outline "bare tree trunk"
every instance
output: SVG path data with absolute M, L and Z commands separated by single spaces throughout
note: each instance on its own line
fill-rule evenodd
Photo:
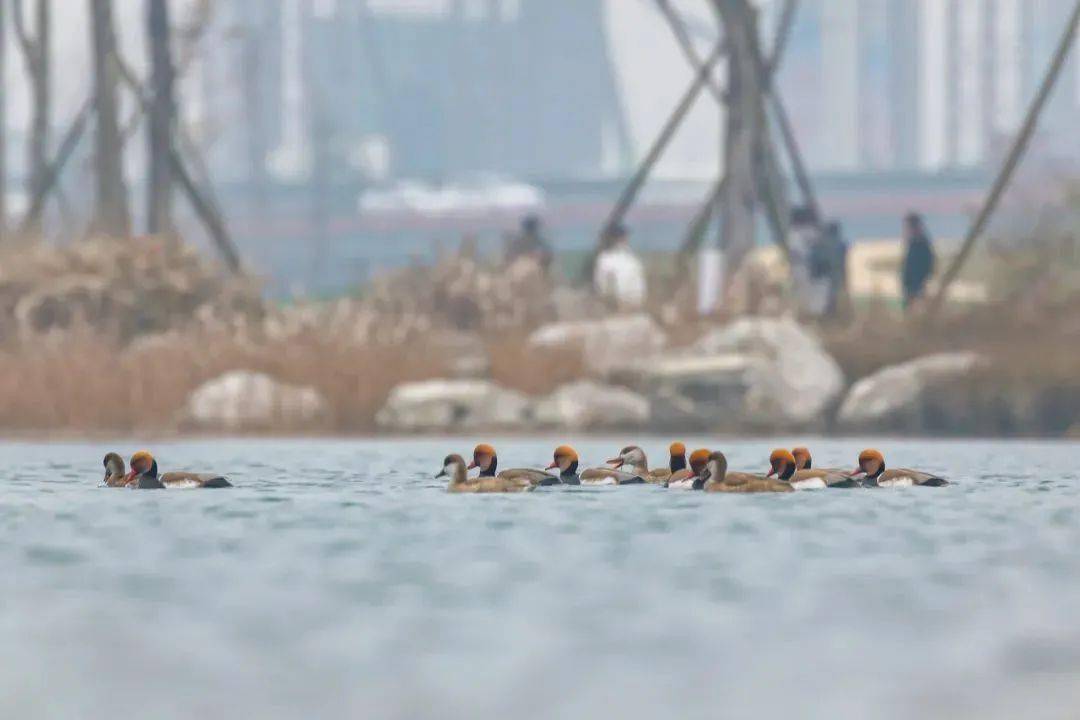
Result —
M 6 157 L 7 123 L 6 106 L 6 83 L 2 82 L 6 75 L 6 3 L 0 0 L 0 244 L 7 239 L 7 168 Z
M 148 231 L 153 234 L 173 232 L 172 193 L 173 179 L 171 157 L 174 145 L 175 111 L 174 84 L 175 72 L 172 60 L 168 8 L 167 0 L 150 0 L 147 22 L 147 27 L 152 67 L 152 87 L 149 130 L 148 209 Z
M 721 226 L 720 245 L 724 258 L 725 288 L 754 244 L 755 227 L 754 218 L 758 195 L 758 179 L 759 160 L 762 154 L 762 133 L 765 117 L 760 68 L 762 61 L 758 44 L 756 10 L 747 0 L 714 0 L 715 7 L 721 19 L 730 48 L 727 89 L 728 95 L 724 143 L 724 168 L 728 179 L 721 197 Z
M 23 10 L 23 0 L 13 0 L 13 26 L 27 65 L 31 89 L 32 117 L 32 126 L 28 157 L 31 197 L 39 194 L 47 181 L 49 135 L 51 112 L 50 58 L 51 44 L 51 0 L 37 0 L 35 34 L 31 36 L 25 24 Z M 31 234 L 40 235 L 40 219 L 28 229 Z
M 117 237 L 127 237 L 130 233 L 130 218 L 128 193 L 123 174 L 123 144 L 119 128 L 117 98 L 118 69 L 116 57 L 116 42 L 112 10 L 112 0 L 90 0 L 92 23 L 95 87 L 94 92 L 94 110 L 97 118 L 95 160 L 96 188 L 96 204 L 94 221 L 92 227 L 94 231 Z

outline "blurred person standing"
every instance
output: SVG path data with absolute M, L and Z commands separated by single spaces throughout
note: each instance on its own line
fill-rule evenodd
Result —
M 801 316 L 820 317 L 826 312 L 829 295 L 829 283 L 827 253 L 819 219 L 811 207 L 797 207 L 792 211 L 790 232 L 788 242 L 792 292 L 797 311 Z
M 647 289 L 644 264 L 630 246 L 627 228 L 617 223 L 606 231 L 593 268 L 593 284 L 594 292 L 611 307 L 618 310 L 638 309 L 643 306 L 646 299 Z
M 542 231 L 541 220 L 537 215 L 529 214 L 522 221 L 520 231 L 509 241 L 506 257 L 506 265 L 511 265 L 521 258 L 527 258 L 537 263 L 545 275 L 549 272 L 553 259 L 553 253 L 550 244 Z
M 903 305 L 906 311 L 924 295 L 927 283 L 934 270 L 936 259 L 931 240 L 922 217 L 918 213 L 911 212 L 904 218 L 904 238 L 906 246 L 901 273 L 901 283 L 903 291 Z
M 828 269 L 828 294 L 825 314 L 834 318 L 839 312 L 847 297 L 847 262 L 848 244 L 843 234 L 841 226 L 838 222 L 829 222 L 825 227 L 822 246 Z

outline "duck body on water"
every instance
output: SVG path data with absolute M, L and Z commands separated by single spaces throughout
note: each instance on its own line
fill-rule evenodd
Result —
M 801 447 L 790 451 L 782 448 L 772 451 L 769 460 L 770 469 L 764 474 L 729 471 L 727 458 L 722 452 L 699 449 L 692 452 L 687 464 L 685 445 L 674 442 L 670 447 L 671 460 L 668 468 L 650 472 L 644 451 L 639 446 L 626 446 L 603 467 L 593 468 L 578 473 L 579 456 L 572 447 L 563 444 L 555 449 L 552 463 L 544 469 L 518 468 L 497 473 L 497 455 L 492 445 L 480 444 L 474 449 L 473 462 L 467 466 L 461 455 L 447 455 L 436 478 L 449 477 L 449 492 L 462 493 L 494 493 L 527 492 L 539 487 L 562 485 L 631 485 L 658 484 L 670 490 L 697 490 L 722 493 L 789 493 L 798 490 L 904 487 L 922 486 L 935 487 L 947 485 L 948 481 L 938 475 L 907 469 L 886 469 L 883 453 L 872 449 L 865 450 L 858 456 L 858 467 L 851 472 L 827 468 L 813 468 L 809 449 Z M 479 477 L 469 478 L 468 469 L 480 469 Z

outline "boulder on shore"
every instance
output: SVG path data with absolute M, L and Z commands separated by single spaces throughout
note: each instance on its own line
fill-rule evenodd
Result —
M 394 388 L 385 404 L 376 415 L 377 425 L 383 430 L 404 432 L 421 431 L 452 431 L 482 429 L 518 429 L 531 421 L 532 404 L 526 396 L 486 380 L 440 379 L 421 382 L 405 383 Z
M 585 367 L 594 374 L 603 376 L 617 368 L 624 367 L 642 358 L 651 356 L 661 351 L 667 344 L 666 334 L 651 317 L 645 314 L 635 314 L 608 317 L 603 319 L 557 322 L 544 325 L 532 333 L 528 340 L 529 345 L 539 350 L 546 348 L 580 348 Z
M 842 429 L 850 431 L 925 431 L 934 426 L 946 426 L 964 423 L 958 415 L 968 404 L 958 404 L 950 413 L 947 389 L 958 381 L 966 378 L 983 363 L 981 356 L 971 351 L 930 355 L 882 369 L 858 381 L 851 388 L 838 411 L 837 422 Z
M 660 427 L 740 431 L 745 429 L 818 428 L 826 424 L 829 410 L 839 397 L 844 385 L 842 370 L 816 338 L 789 319 L 746 318 L 707 333 L 689 348 L 677 354 L 650 359 L 615 374 L 616 379 L 645 394 L 652 401 L 653 421 Z
M 824 420 L 828 411 L 844 389 L 844 376 L 837 362 L 826 352 L 818 338 L 790 318 L 744 318 L 707 334 L 695 343 L 693 352 L 708 355 L 737 354 L 755 359 L 744 401 L 745 412 L 751 420 L 780 425 L 815 425 Z
M 285 384 L 263 373 L 241 370 L 229 372 L 203 384 L 189 395 L 181 416 L 181 425 L 195 429 L 224 431 L 228 432 L 307 428 L 322 424 L 329 414 L 329 406 L 325 398 L 314 388 Z
M 549 396 L 537 402 L 535 410 L 536 424 L 547 427 L 575 430 L 638 428 L 647 424 L 650 419 L 650 404 L 647 398 L 628 389 L 585 381 L 580 381 L 561 386 Z

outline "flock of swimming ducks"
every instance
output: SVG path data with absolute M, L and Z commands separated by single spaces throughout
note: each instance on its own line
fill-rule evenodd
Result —
M 727 459 L 722 452 L 699 449 L 688 454 L 684 443 L 676 442 L 669 446 L 670 459 L 667 467 L 650 469 L 645 452 L 638 446 L 626 446 L 602 467 L 579 470 L 580 459 L 576 451 L 568 445 L 557 446 L 550 465 L 543 469 L 521 468 L 498 470 L 498 455 L 490 444 L 477 444 L 469 464 L 458 454 L 447 455 L 436 478 L 449 477 L 448 491 L 455 493 L 500 493 L 523 492 L 546 486 L 657 484 L 669 489 L 737 493 L 792 492 L 796 490 L 831 488 L 937 486 L 949 484 L 943 477 L 910 469 L 887 469 L 883 453 L 869 448 L 859 454 L 857 467 L 851 471 L 833 468 L 814 468 L 810 451 L 804 447 L 774 450 L 769 457 L 769 471 L 764 474 L 729 471 Z M 111 452 L 104 457 L 105 486 L 139 489 L 198 488 L 219 488 L 232 487 L 227 478 L 221 475 L 180 472 L 159 473 L 157 461 L 149 451 L 139 451 L 130 458 L 129 471 L 119 453 Z M 469 470 L 479 469 L 479 476 L 469 477 Z
M 943 486 L 948 480 L 933 474 L 904 468 L 887 469 L 883 453 L 869 448 L 859 454 L 857 467 L 852 471 L 830 468 L 813 468 L 811 453 L 806 447 L 774 450 L 770 456 L 768 473 L 729 472 L 727 459 L 722 452 L 699 448 L 688 455 L 684 443 L 676 442 L 669 446 L 670 461 L 667 467 L 650 469 L 644 450 L 637 446 L 627 446 L 603 466 L 579 471 L 579 456 L 571 446 L 563 445 L 555 449 L 552 463 L 542 470 L 525 468 L 498 470 L 498 458 L 494 447 L 488 444 L 476 445 L 471 463 L 467 464 L 461 455 L 447 455 L 436 478 L 449 477 L 448 491 L 454 493 L 500 493 L 527 492 L 539 487 L 562 485 L 610 485 L 655 484 L 671 489 L 735 493 L 787 492 L 825 488 Z M 468 472 L 478 468 L 479 476 L 470 477 Z

